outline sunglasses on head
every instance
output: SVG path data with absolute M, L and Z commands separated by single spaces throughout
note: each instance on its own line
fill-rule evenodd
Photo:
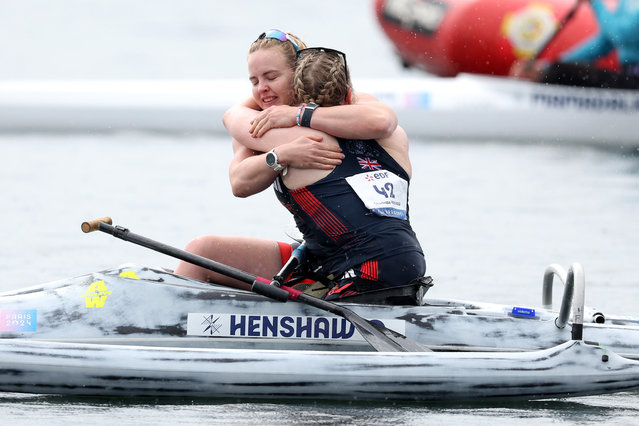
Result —
M 289 41 L 293 46 L 296 52 L 300 51 L 297 44 L 290 35 L 282 31 L 273 29 L 275 30 L 270 30 L 261 34 L 256 41 L 263 39 L 276 39 L 282 42 Z
M 297 54 L 300 59 L 304 57 L 304 55 L 318 52 L 322 52 L 330 55 L 334 55 L 339 57 L 343 60 L 345 75 L 346 73 L 347 78 L 351 78 L 350 77 L 346 60 L 346 55 L 342 52 L 334 49 L 322 47 L 312 47 L 299 50 Z
M 303 58 L 306 54 L 318 52 L 323 52 L 328 54 L 335 55 L 341 57 L 346 65 L 346 55 L 342 52 L 334 49 L 322 47 L 311 47 L 299 50 L 297 54 L 299 58 Z

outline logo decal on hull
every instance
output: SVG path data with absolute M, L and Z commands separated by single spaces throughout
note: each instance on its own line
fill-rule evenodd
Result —
M 306 339 L 324 339 L 353 340 L 360 341 L 364 340 L 351 323 L 344 318 L 336 317 L 278 315 L 236 314 L 189 313 L 187 320 L 187 335 L 194 336 L 222 337 L 283 338 Z M 375 321 L 400 333 L 405 334 L 405 321 L 392 319 L 391 320 Z
M 209 315 L 204 315 L 204 318 L 201 324 L 204 327 L 202 333 L 210 335 L 214 335 L 220 333 L 221 323 L 219 316 Z
M 37 329 L 37 310 L 0 310 L 0 332 L 26 332 L 24 331 L 35 332 Z
M 129 270 L 129 271 L 122 272 L 118 275 L 121 277 L 133 279 L 139 279 L 139 278 L 133 270 Z
M 99 280 L 91 283 L 87 291 L 83 296 L 85 299 L 85 303 L 87 308 L 102 308 L 107 298 L 112 292 L 108 290 L 104 281 L 105 280 Z

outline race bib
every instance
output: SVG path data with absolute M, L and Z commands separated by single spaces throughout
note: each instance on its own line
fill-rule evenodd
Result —
M 347 177 L 346 180 L 358 196 L 364 203 L 366 207 L 379 216 L 391 217 L 406 220 L 407 214 L 408 182 L 402 178 L 387 170 L 378 170 L 376 171 L 364 172 L 353 176 Z

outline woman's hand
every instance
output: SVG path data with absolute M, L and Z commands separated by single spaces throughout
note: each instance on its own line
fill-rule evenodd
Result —
M 341 164 L 344 157 L 339 146 L 322 142 L 324 137 L 318 136 L 301 136 L 286 144 L 281 145 L 275 149 L 281 164 L 287 166 L 296 168 L 329 170 Z
M 270 129 L 275 128 L 279 128 L 292 127 L 296 125 L 296 116 L 299 108 L 283 105 L 273 106 L 257 114 L 255 118 L 251 122 L 251 126 L 249 131 L 253 137 L 258 138 L 260 137 Z

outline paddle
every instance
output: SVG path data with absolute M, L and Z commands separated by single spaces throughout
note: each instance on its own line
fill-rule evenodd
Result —
M 529 63 L 535 62 L 545 51 L 549 44 L 554 40 L 555 40 L 559 33 L 564 29 L 566 24 L 571 20 L 576 13 L 580 6 L 582 2 L 590 0 L 577 0 L 575 4 L 564 17 L 559 23 L 555 31 L 542 45 L 537 51 L 535 55 L 529 59 Z
M 276 281 L 269 280 L 185 251 L 167 245 L 133 233 L 121 226 L 112 226 L 112 221 L 110 217 L 105 217 L 82 223 L 81 228 L 83 232 L 88 233 L 98 230 L 109 234 L 115 237 L 153 250 L 241 281 L 251 285 L 251 291 L 279 301 L 285 302 L 289 299 L 310 305 L 342 317 L 351 322 L 364 339 L 376 350 L 382 352 L 422 352 L 430 350 L 401 334 L 361 317 L 354 312 L 340 305 L 310 296 L 287 286 L 278 286 Z

